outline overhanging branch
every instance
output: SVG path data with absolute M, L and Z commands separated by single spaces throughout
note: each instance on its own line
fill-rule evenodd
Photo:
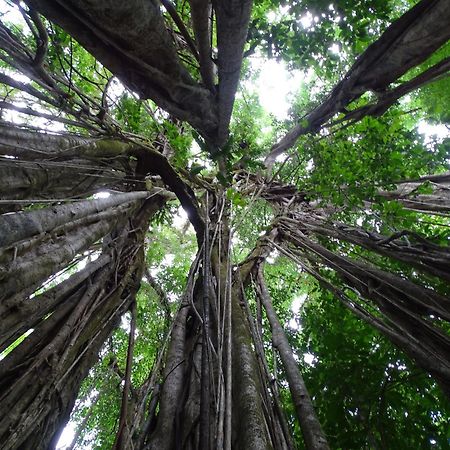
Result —
M 445 0 L 422 0 L 410 10 L 391 25 L 387 29 L 376 42 L 369 46 L 343 78 L 330 93 L 326 100 L 312 111 L 298 124 L 273 146 L 265 161 L 267 166 L 272 166 L 278 156 L 293 146 L 299 137 L 308 133 L 315 133 L 335 115 L 367 91 L 382 92 L 386 91 L 391 83 L 395 81 L 409 70 L 424 61 L 450 38 L 450 3 Z M 416 88 L 428 80 L 415 80 L 414 86 L 409 85 L 409 89 Z M 398 98 L 405 93 L 401 91 L 396 91 Z

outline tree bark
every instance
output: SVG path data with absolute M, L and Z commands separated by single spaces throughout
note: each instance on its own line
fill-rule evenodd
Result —
M 424 61 L 450 38 L 450 31 L 447 25 L 450 20 L 450 6 L 446 0 L 422 0 L 387 28 L 380 38 L 368 47 L 365 52 L 361 55 L 342 79 L 334 88 L 323 103 L 310 112 L 306 117 L 273 146 L 265 161 L 267 165 L 272 166 L 277 156 L 293 146 L 299 137 L 308 133 L 316 133 L 332 117 L 367 91 L 384 92 L 389 89 L 389 85 L 413 67 Z M 428 32 L 433 28 L 433 33 Z
M 306 386 L 296 361 L 294 357 L 286 335 L 273 307 L 269 292 L 266 286 L 263 275 L 262 267 L 260 266 L 257 276 L 258 286 L 257 292 L 260 299 L 264 306 L 272 330 L 273 342 L 279 353 L 286 375 L 292 398 L 303 435 L 306 449 L 311 450 L 327 450 L 330 448 L 317 416 Z
M 0 212 L 10 211 L 16 204 L 22 204 L 27 202 L 15 202 L 15 200 L 27 200 L 30 204 L 39 200 L 48 200 L 71 199 L 83 196 L 88 196 L 100 190 L 113 189 L 118 189 L 126 187 L 126 173 L 123 168 L 114 168 L 100 162 L 94 162 L 87 160 L 73 160 L 61 162 L 31 161 L 23 161 L 0 158 L 0 193 L 1 199 Z
M 208 89 L 197 84 L 181 64 L 174 46 L 166 29 L 158 2 L 154 0 L 146 2 L 135 0 L 125 3 L 115 0 L 99 3 L 84 1 L 55 2 L 46 0 L 27 0 L 29 5 L 60 26 L 70 34 L 128 87 L 131 91 L 138 92 L 141 99 L 150 98 L 161 107 L 181 120 L 185 120 L 198 129 L 208 142 L 216 142 L 217 123 L 216 108 L 214 97 Z
M 82 287 L 76 290 L 47 318 L 40 322 L 28 338 L 7 355 L 0 364 L 0 406 L 2 410 L 8 410 L 9 414 L 0 418 L 0 439 L 5 450 L 19 449 L 24 450 L 43 450 L 55 444 L 58 438 L 57 433 L 68 419 L 81 382 L 94 362 L 103 343 L 117 325 L 121 316 L 129 307 L 139 286 L 143 268 L 143 239 L 148 219 L 164 204 L 164 197 L 154 198 L 133 216 L 134 222 L 127 223 L 123 229 L 112 233 L 110 243 L 105 245 L 104 251 L 115 259 L 114 263 L 102 267 L 84 282 Z
M 450 396 L 450 340 L 448 336 L 439 325 L 439 319 L 448 320 L 448 308 L 450 301 L 447 297 L 440 296 L 430 289 L 425 289 L 399 277 L 342 256 L 333 253 L 324 247 L 299 234 L 293 235 L 289 233 L 282 232 L 283 238 L 290 242 L 301 251 L 303 257 L 315 264 L 318 262 L 332 269 L 338 274 L 345 284 L 357 292 L 359 296 L 371 300 L 371 305 L 376 308 L 376 312 L 393 332 L 385 334 L 422 368 L 435 378 L 447 396 Z
M 248 27 L 252 6 L 252 0 L 219 0 L 213 2 L 217 18 L 218 71 L 219 83 L 218 116 L 219 120 L 218 127 L 218 147 L 224 146 L 228 138 L 229 132 L 228 128 L 232 112 L 236 92 L 240 77 L 240 71 L 242 63 L 244 46 L 246 41 Z
M 0 352 L 2 352 L 24 333 L 33 328 L 46 316 L 56 310 L 62 302 L 69 301 L 71 295 L 83 287 L 83 284 L 99 270 L 106 265 L 111 262 L 111 257 L 106 254 L 102 254 L 98 259 L 90 263 L 83 269 L 61 283 L 45 292 L 30 299 L 28 298 L 16 305 L 16 307 L 6 311 L 0 317 L 1 328 L 0 339 Z
M 134 210 L 148 193 L 142 193 L 122 194 L 113 207 L 100 210 L 103 204 L 107 205 L 112 203 L 109 198 L 95 201 L 91 208 L 89 202 L 83 202 L 80 208 L 65 205 L 53 208 L 48 208 L 44 211 L 40 210 L 2 216 L 0 227 L 7 232 L 14 230 L 10 236 L 5 235 L 5 242 L 10 244 L 30 236 L 24 244 L 9 249 L 6 254 L 6 259 L 1 279 L 0 308 L 1 314 L 7 309 L 13 307 L 31 293 L 51 275 L 66 266 L 75 256 L 88 248 L 104 236 L 117 224 L 123 221 L 124 215 Z M 37 235 L 39 239 L 34 242 L 32 238 Z M 73 213 L 75 221 L 69 220 Z M 60 223 L 64 223 L 62 227 L 57 228 Z M 95 213 L 98 207 L 101 212 Z M 60 210 L 62 214 L 58 216 Z
M 391 191 L 380 190 L 377 195 L 388 200 L 396 200 L 407 209 L 430 214 L 438 214 L 442 213 L 447 214 L 450 210 L 450 173 L 446 172 L 441 174 L 421 178 L 417 180 L 407 181 L 397 183 L 397 188 Z M 432 192 L 428 194 L 422 194 L 417 192 L 420 188 L 427 186 Z
M 238 300 L 239 296 L 234 293 L 232 300 L 232 324 L 233 328 L 232 343 L 232 377 L 233 381 L 232 388 L 233 407 L 232 428 L 232 448 L 255 450 L 271 449 L 266 422 L 264 417 L 260 391 L 262 387 L 258 374 L 258 368 L 247 323 Z
M 327 218 L 313 211 L 295 212 L 295 219 L 281 219 L 297 227 L 306 234 L 312 234 L 330 237 L 354 244 L 405 263 L 420 270 L 450 282 L 450 274 L 448 270 L 450 263 L 450 248 L 437 245 L 416 233 L 405 230 L 395 233 L 391 236 L 382 235 L 374 231 L 369 231 L 357 226 L 352 226 L 337 222 L 327 222 Z M 401 240 L 408 237 L 408 241 Z

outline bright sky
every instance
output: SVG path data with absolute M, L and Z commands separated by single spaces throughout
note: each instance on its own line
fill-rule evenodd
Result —
M 269 60 L 257 57 L 252 59 L 252 67 L 259 72 L 259 79 L 255 82 L 247 82 L 245 87 L 248 91 L 258 94 L 261 105 L 267 112 L 272 114 L 278 119 L 282 120 L 287 118 L 287 114 L 292 102 L 292 95 L 300 88 L 302 80 L 304 80 L 304 76 L 300 71 L 290 72 L 286 69 L 286 64 L 282 62 L 277 62 L 275 59 Z

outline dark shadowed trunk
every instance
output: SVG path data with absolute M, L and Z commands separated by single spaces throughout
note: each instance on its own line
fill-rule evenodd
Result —
M 149 218 L 164 204 L 164 197 L 158 196 L 148 200 L 140 210 L 126 219 L 104 242 L 103 251 L 109 261 L 108 265 L 92 263 L 94 268 L 87 267 L 88 274 L 77 278 L 71 289 L 63 288 L 64 297 L 48 317 L 49 310 L 41 311 L 43 315 L 29 337 L 7 354 L 1 365 L 0 400 L 1 410 L 10 412 L 0 419 L 0 438 L 4 449 L 44 449 L 56 443 L 61 426 L 67 421 L 76 398 L 80 383 L 96 360 L 101 346 L 117 325 L 121 316 L 129 307 L 138 289 L 143 269 L 143 237 Z

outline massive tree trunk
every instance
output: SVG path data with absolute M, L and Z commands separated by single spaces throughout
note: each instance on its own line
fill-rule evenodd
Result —
M 94 4 L 90 2 L 52 2 L 44 0 L 30 0 L 28 4 L 59 25 L 74 37 L 126 85 L 133 91 L 139 93 L 142 98 L 150 98 L 163 108 L 180 119 L 188 121 L 201 132 L 208 142 L 216 143 L 217 121 L 215 99 L 209 90 L 195 82 L 180 62 L 165 26 L 159 5 L 156 1 L 143 2 L 133 1 L 126 4 L 116 1 L 111 1 Z
M 229 255 L 229 250 L 218 252 L 217 241 L 212 247 L 201 255 L 202 275 L 194 285 L 192 280 L 198 269 L 199 260 L 194 261 L 184 300 L 176 318 L 165 368 L 164 382 L 159 400 L 160 408 L 154 433 L 150 436 L 148 448 L 169 449 L 176 447 L 190 449 L 199 448 L 214 448 L 218 440 L 225 444 L 225 448 L 272 449 L 261 401 L 262 389 L 258 367 L 252 347 L 252 339 L 239 300 L 239 287 L 232 288 Z M 229 232 L 224 223 L 218 225 L 220 236 L 227 236 Z M 204 243 L 205 249 L 212 238 L 207 227 Z M 209 257 L 211 251 L 213 256 L 209 263 L 204 260 Z M 224 418 L 232 418 L 232 424 Z M 226 248 L 226 240 L 221 243 Z
M 128 213 L 127 219 L 104 240 L 102 254 L 99 258 L 102 263 L 91 262 L 82 276 L 75 274 L 75 281 L 68 280 L 69 287 L 63 282 L 62 290 L 54 293 L 58 298 L 57 303 L 40 311 L 38 322 L 29 336 L 6 356 L 1 365 L 0 400 L 1 410 L 10 412 L 0 418 L 0 438 L 4 449 L 44 449 L 55 444 L 62 426 L 68 419 L 81 382 L 96 359 L 101 346 L 117 325 L 120 318 L 134 300 L 143 273 L 143 239 L 149 219 L 164 204 L 164 197 L 158 196 L 149 200 L 134 214 Z
M 216 214 L 209 217 L 214 226 L 206 225 L 203 249 L 192 264 L 186 290 L 171 328 L 171 338 L 161 379 L 161 389 L 153 392 L 150 404 L 159 404 L 158 415 L 153 406 L 145 421 L 138 413 L 140 427 L 135 432 L 135 449 L 163 449 L 182 448 L 186 449 L 209 448 L 283 449 L 290 448 L 286 443 L 288 437 L 283 435 L 268 389 L 267 374 L 262 372 L 254 350 L 256 343 L 248 323 L 242 295 L 242 282 L 247 283 L 250 279 L 249 274 L 267 253 L 267 246 L 262 241 L 249 258 L 250 263 L 240 267 L 239 274 L 233 277 L 228 244 L 229 232 L 225 218 L 218 224 Z M 209 206 L 217 212 L 221 208 Z
M 230 224 L 230 205 L 223 185 L 231 181 L 232 151 L 226 146 L 252 6 L 251 0 L 189 0 L 195 41 L 169 0 L 163 2 L 196 62 L 187 71 L 173 35 L 157 1 L 26 0 L 21 7 L 31 32 L 30 37 L 11 31 L 0 21 L 0 59 L 14 72 L 30 78 L 24 83 L 3 72 L 0 82 L 26 99 L 25 106 L 8 102 L 8 94 L 0 103 L 0 108 L 91 131 L 92 137 L 0 125 L 0 214 L 0 241 L 0 349 L 4 358 L 0 364 L 0 411 L 0 441 L 4 449 L 43 450 L 54 446 L 74 404 L 81 383 L 97 359 L 97 355 L 125 312 L 132 308 L 144 269 L 144 242 L 149 220 L 167 201 L 166 187 L 177 196 L 195 230 L 199 251 L 188 276 L 186 291 L 169 328 L 170 342 L 166 353 L 161 349 L 155 369 L 138 390 L 131 385 L 131 368 L 135 321 L 133 317 L 116 449 L 210 449 L 289 450 L 293 447 L 276 388 L 272 386 L 261 330 L 257 328 L 244 292 L 273 245 L 291 257 L 354 312 L 384 334 L 437 380 L 450 396 L 450 342 L 442 324 L 450 319 L 450 300 L 433 289 L 329 249 L 313 236 L 330 237 L 373 251 L 448 281 L 449 251 L 407 231 L 389 237 L 325 220 L 314 211 L 303 216 L 295 207 L 307 203 L 306 195 L 273 180 L 260 187 L 261 176 L 248 174 L 242 195 L 257 192 L 283 214 L 291 207 L 290 218 L 280 217 L 240 266 L 231 265 L 233 233 Z M 450 6 L 447 0 L 421 0 L 363 53 L 326 99 L 271 148 L 265 162 L 270 165 L 302 135 L 317 132 L 339 113 L 345 112 L 337 121 L 356 121 L 367 115 L 380 115 L 401 96 L 443 75 L 449 66 L 448 57 L 406 82 L 400 78 L 434 53 L 449 37 Z M 199 179 L 192 172 L 175 168 L 144 131 L 142 137 L 124 130 L 108 114 L 107 92 L 110 81 L 93 82 L 101 95 L 93 99 L 72 83 L 72 62 L 69 77 L 50 70 L 49 33 L 37 12 L 64 29 L 140 98 L 151 99 L 170 115 L 189 122 L 199 132 L 220 170 L 216 180 Z M 308 449 L 329 448 L 285 335 L 273 309 L 266 287 L 259 273 L 259 291 L 286 374 Z M 449 212 L 449 174 L 396 184 L 398 189 L 378 192 L 381 198 L 396 200 L 410 210 L 445 215 Z M 377 101 L 349 112 L 344 109 L 370 91 L 377 93 Z M 98 200 L 85 199 L 100 188 L 126 192 Z M 150 174 L 160 188 L 142 192 Z M 84 259 L 87 266 L 65 278 Z M 149 276 L 149 281 L 163 298 L 164 293 Z M 425 194 L 421 191 L 426 180 L 432 192 Z M 165 302 L 166 318 L 170 322 L 170 307 Z M 408 234 L 413 243 L 398 240 Z M 204 206 L 199 208 L 198 193 Z

